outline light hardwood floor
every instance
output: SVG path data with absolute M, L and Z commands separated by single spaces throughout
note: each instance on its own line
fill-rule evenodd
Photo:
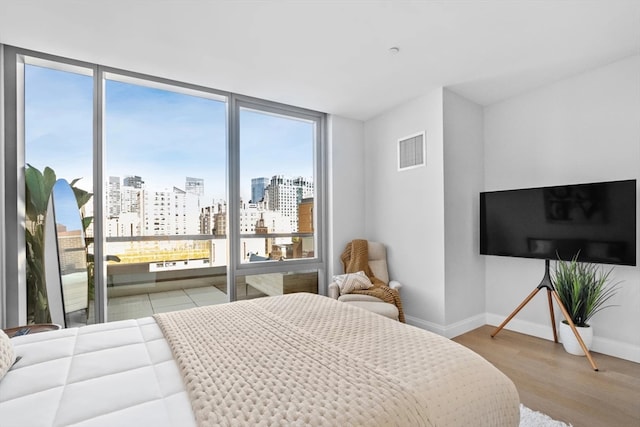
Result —
M 569 423 L 576 427 L 640 427 L 640 364 L 597 353 L 591 353 L 600 371 L 594 372 L 585 357 L 575 356 L 566 353 L 560 344 L 503 329 L 494 339 L 489 336 L 496 328 L 492 326 L 484 326 L 453 339 L 477 352 L 503 372 L 515 383 L 522 403 L 530 408 L 547 414 L 553 418 Z

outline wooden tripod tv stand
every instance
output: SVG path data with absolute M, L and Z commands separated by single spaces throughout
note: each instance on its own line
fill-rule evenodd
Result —
M 568 312 L 562 303 L 558 294 L 551 281 L 549 267 L 551 262 L 547 259 L 545 262 L 545 272 L 542 281 L 506 319 L 491 335 L 492 338 L 496 336 L 517 313 L 542 289 L 546 289 L 553 332 L 554 342 L 558 343 L 554 312 L 552 301 L 552 295 L 560 309 L 564 317 L 594 370 L 598 372 L 598 368 L 585 344 L 577 330 Z

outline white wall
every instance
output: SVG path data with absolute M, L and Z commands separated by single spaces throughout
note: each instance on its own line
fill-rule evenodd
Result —
M 443 333 L 444 315 L 444 214 L 442 89 L 437 89 L 426 95 L 404 104 L 365 123 L 366 238 L 387 244 L 390 277 L 401 282 L 403 286 L 401 293 L 407 322 Z M 397 168 L 397 140 L 422 131 L 426 131 L 426 166 L 399 172 Z
M 328 270 L 327 274 L 329 281 L 333 275 L 342 273 L 342 266 L 339 258 L 347 243 L 355 238 L 365 238 L 365 195 L 366 189 L 364 167 L 364 122 L 343 118 L 335 115 L 328 118 L 328 178 L 329 183 L 328 198 Z
M 402 295 L 408 323 L 451 336 L 464 332 L 483 322 L 498 325 L 540 283 L 544 269 L 544 260 L 478 256 L 478 192 L 487 190 L 634 178 L 640 180 L 640 56 L 635 56 L 541 88 L 484 109 L 445 89 L 440 89 L 397 107 L 364 124 L 365 238 L 382 241 L 388 245 L 391 276 L 404 284 Z M 621 305 L 598 313 L 592 322 L 595 330 L 594 350 L 640 362 L 640 336 L 637 332 L 637 318 L 640 313 L 640 267 L 615 266 L 615 279 L 624 281 L 613 303 Z M 506 327 L 550 339 L 552 335 L 546 297 L 543 293 L 533 300 Z M 427 132 L 427 167 L 397 172 L 396 145 L 398 139 L 423 130 Z
M 443 102 L 444 120 L 444 198 L 445 220 L 445 314 L 446 336 L 454 336 L 485 324 L 485 260 L 479 253 L 479 193 L 484 188 L 483 108 L 445 88 Z
M 4 170 L 5 159 L 4 146 L 5 148 L 4 107 L 4 47 L 0 43 L 0 188 L 5 189 L 4 181 L 5 169 Z M 6 297 L 5 266 L 5 229 L 3 225 L 0 229 L 0 328 L 6 327 L 5 309 L 4 311 Z M 0 201 L 0 224 L 5 224 L 5 210 L 4 197 Z
M 584 73 L 489 107 L 485 108 L 485 188 L 489 190 L 625 179 L 640 179 L 640 56 L 634 56 L 601 68 Z M 594 328 L 594 350 L 640 362 L 640 338 L 638 318 L 640 314 L 640 267 L 615 266 L 614 279 L 623 281 L 620 291 L 612 302 L 621 306 L 604 310 L 595 316 L 591 323 Z M 544 262 L 539 260 L 513 259 L 497 257 L 486 257 L 486 302 L 489 322 L 498 324 L 539 284 L 544 270 Z M 509 323 L 508 328 L 540 336 L 551 337 L 546 295 L 539 294 Z

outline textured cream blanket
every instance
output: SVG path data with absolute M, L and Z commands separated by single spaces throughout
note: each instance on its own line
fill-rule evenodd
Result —
M 457 426 L 518 426 L 519 398 L 511 381 L 478 355 L 444 338 L 325 297 L 308 294 L 292 294 L 155 315 L 180 367 L 197 421 L 202 426 L 260 425 Z

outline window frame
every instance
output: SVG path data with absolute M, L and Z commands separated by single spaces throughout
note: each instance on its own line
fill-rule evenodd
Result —
M 95 262 L 95 322 L 106 322 L 107 316 L 105 233 L 104 212 L 108 186 L 104 181 L 105 165 L 104 123 L 105 109 L 105 79 L 144 81 L 152 85 L 183 89 L 186 94 L 207 94 L 216 99 L 225 98 L 227 107 L 227 225 L 227 291 L 229 302 L 237 299 L 235 282 L 238 276 L 263 273 L 318 270 L 318 293 L 326 294 L 326 279 L 327 221 L 326 198 L 328 187 L 326 182 L 327 170 L 326 114 L 311 110 L 169 79 L 0 44 L 0 99 L 4 106 L 4 113 L 0 120 L 0 138 L 4 138 L 3 164 L 4 172 L 0 178 L 0 184 L 5 192 L 5 198 L 0 206 L 0 215 L 5 225 L 0 254 L 0 265 L 4 267 L 0 276 L 0 326 L 26 324 L 26 311 L 25 214 L 24 163 L 25 159 L 24 108 L 24 64 L 33 62 L 35 66 L 44 63 L 59 65 L 53 68 L 93 75 L 93 160 L 94 258 L 103 262 Z M 240 254 L 240 189 L 239 126 L 240 108 L 248 108 L 258 111 L 308 120 L 315 122 L 314 163 L 314 233 L 315 257 L 291 260 L 281 263 L 259 263 L 255 265 L 242 264 Z
M 22 325 L 27 323 L 26 302 L 26 270 L 25 209 L 25 176 L 24 172 L 25 156 L 25 130 L 24 126 L 25 114 L 24 96 L 25 92 L 24 72 L 25 64 L 32 62 L 25 58 L 35 58 L 34 65 L 40 65 L 44 63 L 59 63 L 61 71 L 72 71 L 94 76 L 94 105 L 95 103 L 95 78 L 97 66 L 89 63 L 1 44 L 2 50 L 2 76 L 4 113 L 3 134 L 4 138 L 3 151 L 4 182 L 2 186 L 5 196 L 1 214 L 4 218 L 5 243 L 3 256 L 4 270 L 2 288 L 5 297 L 3 302 L 4 316 L 0 320 L 5 325 Z M 93 142 L 96 143 L 96 130 L 94 121 Z
M 315 111 L 241 95 L 233 94 L 231 98 L 230 106 L 231 116 L 229 146 L 230 165 L 228 196 L 228 225 L 230 238 L 229 243 L 229 254 L 237 254 L 230 257 L 228 273 L 231 277 L 231 283 L 235 283 L 237 277 L 265 273 L 278 273 L 313 270 L 318 270 L 318 293 L 326 295 L 325 264 L 325 234 L 326 222 L 322 219 L 327 218 L 325 214 L 326 176 L 326 148 L 325 137 L 326 115 Z M 315 257 L 288 260 L 284 262 L 270 262 L 242 263 L 240 253 L 241 236 L 240 223 L 240 117 L 240 112 L 243 108 L 270 114 L 315 122 L 314 149 L 314 234 Z M 233 298 L 235 299 L 235 286 L 232 286 Z

